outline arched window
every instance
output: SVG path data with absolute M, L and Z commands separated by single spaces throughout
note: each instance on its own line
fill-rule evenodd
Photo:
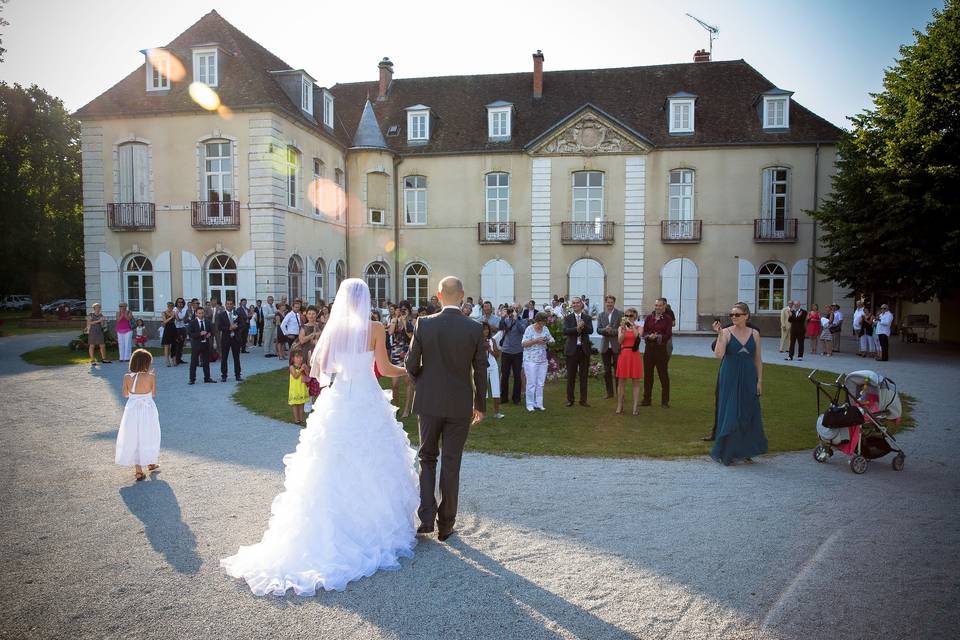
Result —
M 785 301 L 785 293 L 787 285 L 787 277 L 785 268 L 777 262 L 767 262 L 758 269 L 757 284 L 757 312 L 764 312 L 780 311 L 784 307 Z
M 321 301 L 325 301 L 324 293 L 325 273 L 325 265 L 323 260 L 318 258 L 315 263 L 314 286 L 314 300 L 317 304 Z
M 384 308 L 386 305 L 387 297 L 388 271 L 386 265 L 381 262 L 374 262 L 369 265 L 365 272 L 365 280 L 370 290 L 371 300 L 371 304 L 377 308 Z
M 336 286 L 337 290 L 341 284 L 346 278 L 346 270 L 344 262 L 341 260 L 336 263 L 335 276 Z
M 152 313 L 154 309 L 154 290 L 152 265 L 149 259 L 139 254 L 128 258 L 124 267 L 124 279 L 128 304 L 130 312 L 147 312 Z
M 292 208 L 298 208 L 298 190 L 299 178 L 301 170 L 301 154 L 294 146 L 288 145 L 286 149 L 285 174 L 287 205 Z
M 405 297 L 409 301 L 413 308 L 417 308 L 429 300 L 428 289 L 428 272 L 426 267 L 421 263 L 416 262 L 407 266 L 405 273 Z
M 228 256 L 219 253 L 210 259 L 207 270 L 207 283 L 208 297 L 213 301 L 219 301 L 223 303 L 229 300 L 237 302 L 237 269 L 236 262 Z
M 299 256 L 294 255 L 289 259 L 288 266 L 288 298 L 291 304 L 297 299 L 301 299 L 302 293 L 303 269 L 303 264 Z
M 571 265 L 568 276 L 568 301 L 573 297 L 586 297 L 589 305 L 586 310 L 590 311 L 595 307 L 600 310 L 603 306 L 603 298 L 605 291 L 605 273 L 602 264 L 594 259 L 584 258 L 576 261 Z

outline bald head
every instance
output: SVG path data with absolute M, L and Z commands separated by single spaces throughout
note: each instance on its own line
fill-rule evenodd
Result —
M 459 306 L 464 298 L 464 291 L 462 283 L 460 279 L 454 276 L 447 276 L 440 281 L 438 288 L 438 296 L 442 305 L 446 306 L 451 305 Z

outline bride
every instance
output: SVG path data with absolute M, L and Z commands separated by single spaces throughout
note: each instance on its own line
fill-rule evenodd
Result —
M 335 373 L 333 384 L 322 393 L 303 430 L 295 452 L 284 457 L 285 472 L 284 491 L 273 500 L 268 527 L 259 544 L 241 546 L 237 554 L 219 562 L 229 575 L 246 580 L 255 595 L 282 595 L 291 587 L 297 595 L 313 595 L 318 588 L 342 591 L 350 581 L 374 574 L 378 569 L 399 570 L 399 557 L 413 557 L 419 490 L 414 465 L 415 453 L 387 398 L 373 373 L 374 360 L 383 376 L 405 376 L 407 371 L 390 363 L 383 325 L 370 320 L 370 292 L 361 279 L 347 279 L 340 285 L 330 317 L 313 356 L 311 376 L 326 377 Z

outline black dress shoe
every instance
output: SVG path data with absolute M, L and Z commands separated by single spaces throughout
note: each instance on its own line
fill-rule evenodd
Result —
M 455 530 L 451 530 L 444 532 L 438 532 L 438 540 L 442 542 L 450 538 L 455 532 Z
M 572 407 L 574 404 L 574 402 L 572 401 L 567 401 L 566 404 L 567 407 Z
M 589 408 L 591 405 L 587 403 L 589 402 L 584 401 L 580 401 L 579 404 L 581 406 Z
M 417 530 L 417 534 L 428 534 L 434 532 L 434 526 L 430 524 L 421 524 Z
M 187 383 L 190 385 L 194 385 L 195 383 L 195 381 L 193 380 L 191 380 Z
M 243 380 L 244 379 L 240 376 L 237 376 L 236 378 L 236 382 L 242 382 Z
M 662 404 L 661 402 L 661 407 L 664 408 L 670 408 L 670 407 L 669 403 L 665 402 L 663 402 Z
M 226 382 L 227 380 L 226 376 L 222 376 L 220 381 L 222 382 Z
M 649 400 L 643 400 L 640 404 L 640 406 L 645 406 L 643 407 L 650 406 L 651 406 L 651 401 Z
M 206 379 L 202 382 L 207 383 L 216 383 L 216 380 L 212 379 Z
M 614 397 L 614 395 L 609 393 L 607 394 L 606 394 L 604 398 L 607 399 L 613 399 Z

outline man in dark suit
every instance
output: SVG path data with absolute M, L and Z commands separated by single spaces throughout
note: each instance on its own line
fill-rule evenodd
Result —
M 237 309 L 237 314 L 243 318 L 243 327 L 240 336 L 240 352 L 245 354 L 248 353 L 247 349 L 247 345 L 249 330 L 249 324 L 247 300 L 242 298 Z
M 264 311 L 262 305 L 262 300 L 258 299 L 255 306 L 256 316 L 255 318 L 257 330 L 256 342 L 256 346 L 263 346 L 264 331 L 265 325 L 265 320 Z
M 788 321 L 790 326 L 790 338 L 788 356 L 784 359 L 789 360 L 793 360 L 794 356 L 794 347 L 798 344 L 798 360 L 803 360 L 807 315 L 807 311 L 802 308 L 800 301 L 793 301 Z
M 564 333 L 566 337 L 565 351 L 567 374 L 567 407 L 573 406 L 575 382 L 579 376 L 580 398 L 579 405 L 588 407 L 587 398 L 587 385 L 589 364 L 592 347 L 590 336 L 593 332 L 593 324 L 590 315 L 585 312 L 583 301 L 579 296 L 572 299 L 573 311 L 564 318 Z
M 520 315 L 520 317 L 527 321 L 528 324 L 533 324 L 535 317 L 538 312 L 536 308 L 536 304 L 534 300 L 528 300 L 526 307 Z
M 226 381 L 228 369 L 227 356 L 232 353 L 236 381 L 242 381 L 240 358 L 241 337 L 244 326 L 244 316 L 240 315 L 234 307 L 234 300 L 227 300 L 224 310 L 219 313 L 216 322 L 216 326 L 219 331 L 220 337 L 221 371 L 221 381 Z
M 195 384 L 196 378 L 196 371 L 198 362 L 203 369 L 204 383 L 215 383 L 210 374 L 209 358 L 210 354 L 210 343 L 212 339 L 213 323 L 205 317 L 205 309 L 199 305 L 195 311 L 195 315 L 188 325 L 188 334 L 191 345 L 191 353 L 189 373 L 189 384 Z
M 421 523 L 417 533 L 432 533 L 436 519 L 439 540 L 445 541 L 453 532 L 457 511 L 461 458 L 470 427 L 484 418 L 487 387 L 487 356 L 481 324 L 461 314 L 460 308 L 463 298 L 463 286 L 459 279 L 449 276 L 440 281 L 439 300 L 443 306 L 437 315 L 419 317 L 404 365 L 415 384 L 413 411 L 419 416 L 420 505 L 418 513 Z M 441 460 L 439 506 L 435 500 L 437 458 Z
M 606 389 L 606 398 L 614 398 L 614 392 L 613 375 L 616 369 L 620 346 L 618 335 L 619 328 L 623 318 L 623 312 L 615 307 L 616 299 L 613 295 L 606 295 L 605 300 L 605 309 L 598 314 L 597 331 L 602 337 L 601 341 L 600 352 L 604 367 L 604 374 Z

